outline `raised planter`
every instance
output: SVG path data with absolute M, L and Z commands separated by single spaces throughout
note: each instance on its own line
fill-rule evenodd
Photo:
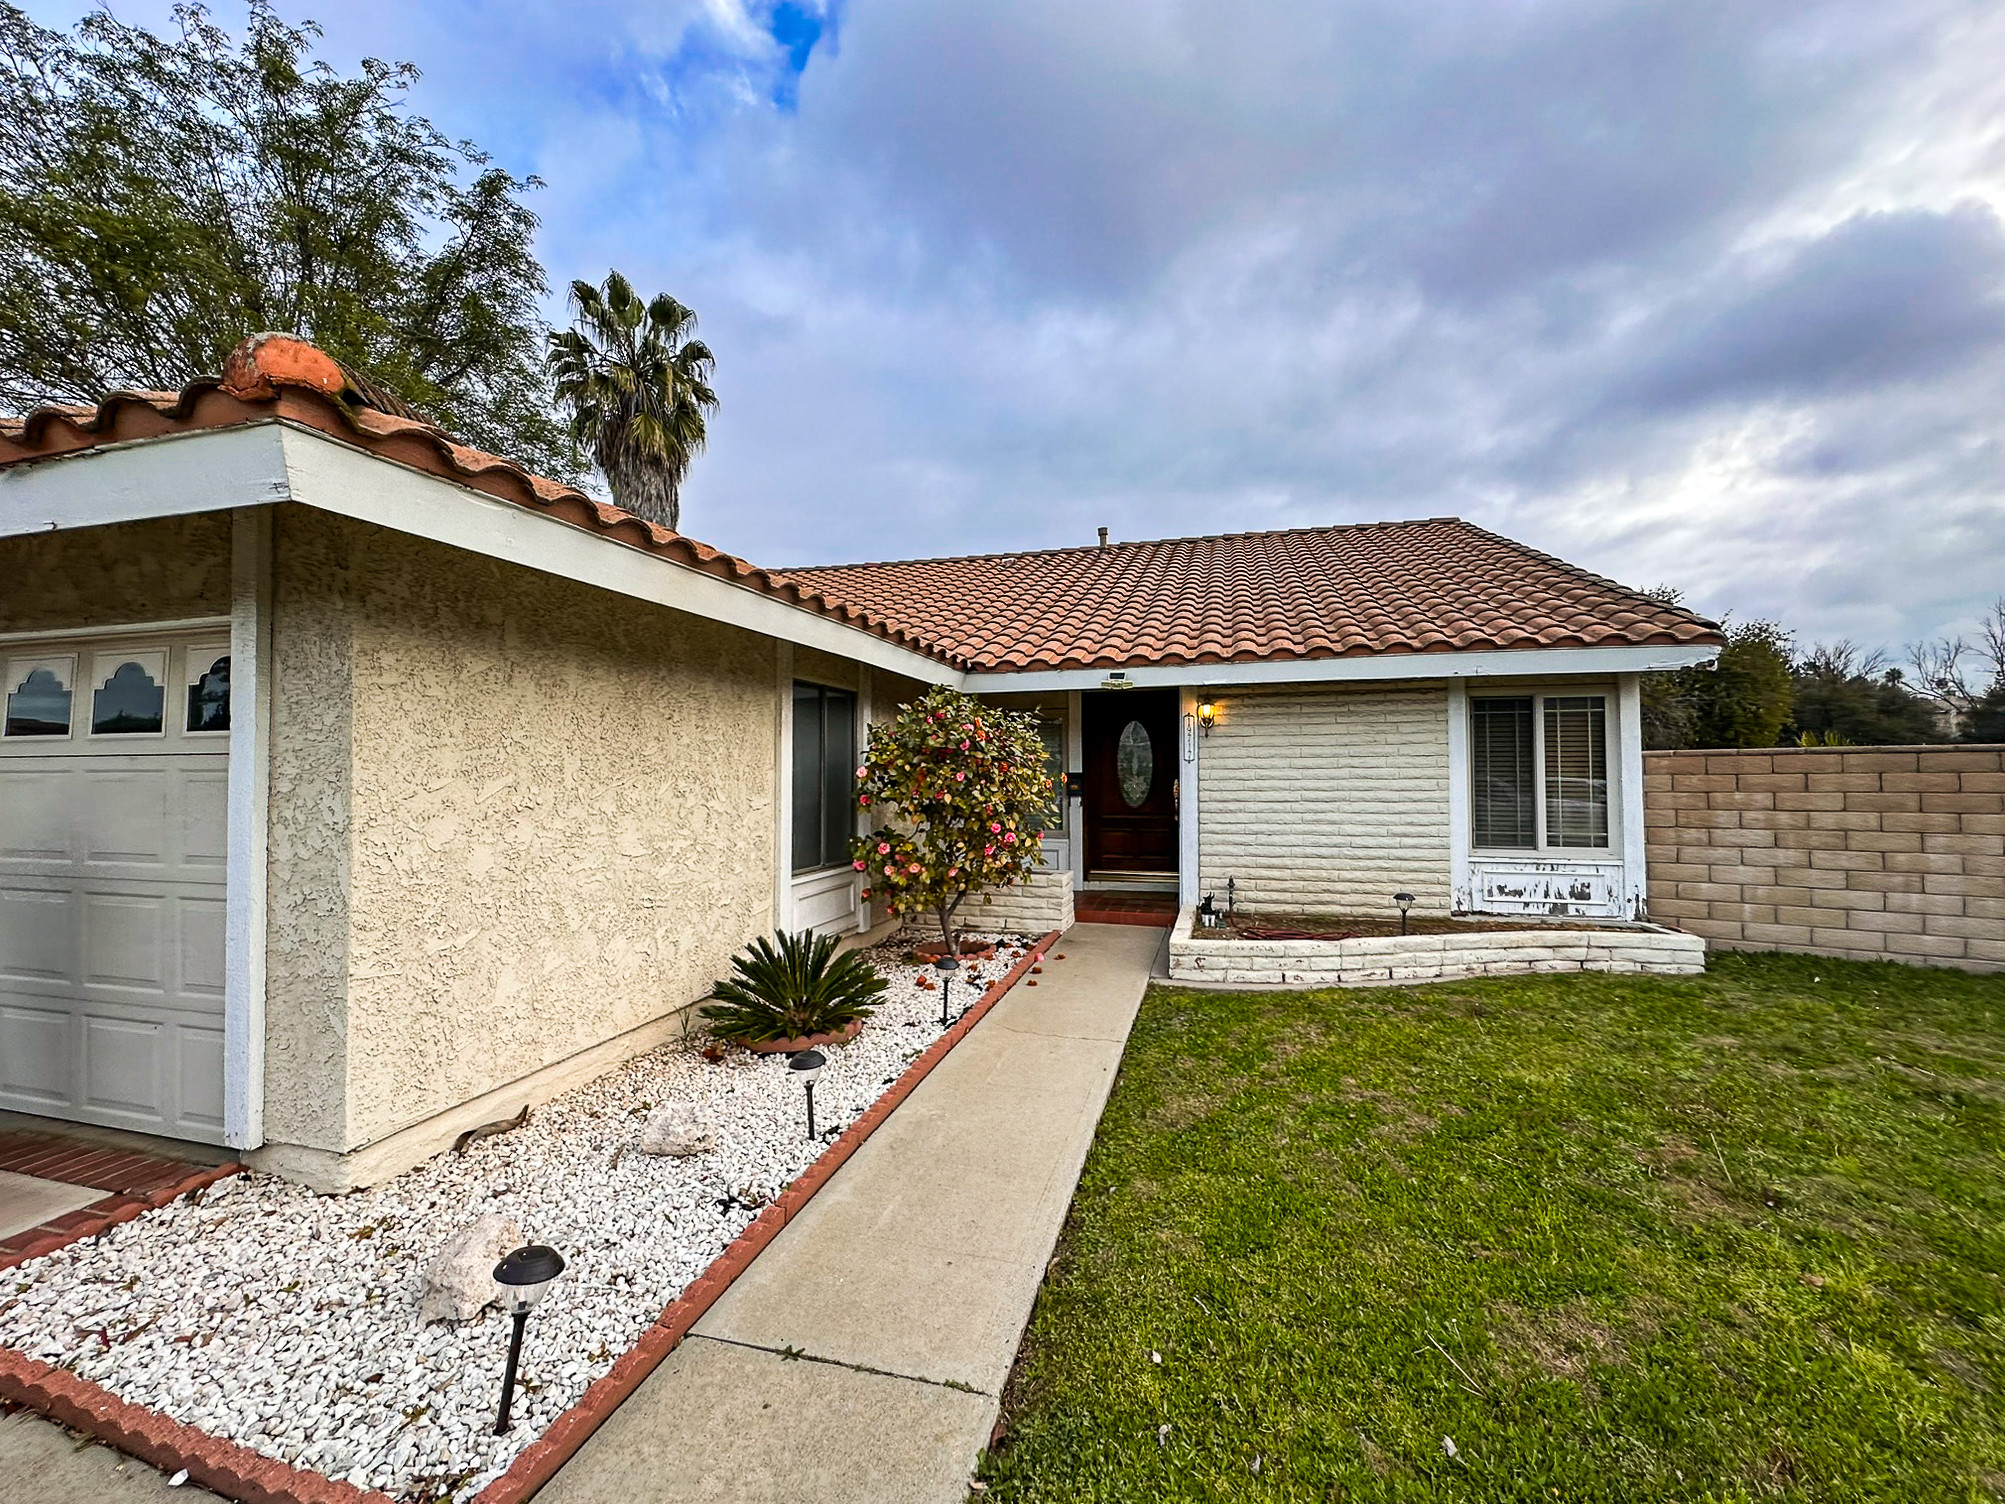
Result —
M 829 1044 L 846 1044 L 855 1039 L 866 1021 L 860 1018 L 854 1020 L 842 1029 L 775 1041 L 746 1043 L 740 1047 L 759 1055 L 791 1054 Z
M 1175 981 L 1308 987 L 1391 985 L 1474 976 L 1583 971 L 1692 975 L 1705 970 L 1705 942 L 1698 936 L 1645 923 L 1612 921 L 1589 928 L 1529 925 L 1520 929 L 1327 940 L 1252 940 L 1199 938 L 1194 935 L 1195 905 L 1183 907 L 1170 939 L 1170 976 Z

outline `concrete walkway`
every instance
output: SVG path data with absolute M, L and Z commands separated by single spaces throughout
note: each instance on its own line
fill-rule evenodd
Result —
M 1003 1389 L 1164 933 L 1150 927 L 1077 925 L 1054 947 L 1034 988 L 1019 984 L 946 1058 L 697 1325 L 694 1331 L 538 1496 L 538 1504 L 907 1504 L 961 1504 L 976 1455 L 989 1439 Z

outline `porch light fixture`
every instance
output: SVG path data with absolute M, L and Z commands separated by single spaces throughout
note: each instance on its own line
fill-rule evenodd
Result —
M 944 1031 L 949 1026 L 949 1000 L 954 972 L 959 969 L 960 963 L 954 954 L 947 952 L 936 963 L 936 968 L 941 974 L 941 989 L 942 1003 L 941 1027 Z
M 812 1141 L 816 1136 L 814 1108 L 814 1087 L 826 1062 L 825 1056 L 819 1051 L 811 1048 L 790 1055 L 788 1062 L 788 1071 L 803 1083 L 805 1095 L 808 1138 Z
M 492 1277 L 502 1288 L 505 1308 L 514 1319 L 494 1435 L 506 1435 L 511 1428 L 510 1412 L 527 1316 L 565 1268 L 565 1260 L 555 1249 L 542 1245 L 526 1245 L 506 1255 L 494 1268 Z
M 1197 708 L 1197 717 L 1200 728 L 1207 736 L 1215 724 L 1217 716 L 1217 704 L 1208 697 L 1200 701 Z
M 1415 895 L 1410 892 L 1400 891 L 1393 895 L 1394 901 L 1399 909 L 1401 917 L 1401 936 L 1407 935 L 1408 930 L 1408 915 L 1409 911 L 1416 900 Z

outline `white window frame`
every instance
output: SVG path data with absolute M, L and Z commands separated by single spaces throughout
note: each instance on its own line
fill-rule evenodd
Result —
M 11 744 L 31 744 L 46 747 L 60 747 L 76 740 L 78 717 L 78 656 L 74 653 L 59 653 L 54 655 L 32 656 L 11 656 L 6 659 L 6 682 L 0 685 L 0 736 Z M 52 672 L 70 696 L 69 712 L 66 730 L 60 735 L 10 735 L 5 732 L 7 702 L 12 695 L 25 686 L 27 679 L 40 669 Z
M 1558 687 L 1553 685 L 1497 687 L 1470 685 L 1462 714 L 1465 742 L 1471 748 L 1462 775 L 1468 806 L 1459 834 L 1461 842 L 1474 857 L 1536 857 L 1541 860 L 1611 861 L 1620 858 L 1624 850 L 1623 792 L 1627 781 L 1623 777 L 1619 720 L 1622 712 L 1617 686 Z M 1603 701 L 1605 752 L 1608 774 L 1608 843 L 1600 846 L 1557 846 L 1547 840 L 1547 774 L 1544 717 L 1547 699 L 1596 697 Z M 1532 742 L 1535 844 L 1521 847 L 1484 847 L 1475 845 L 1474 747 L 1467 739 L 1473 725 L 1474 699 L 1525 698 L 1532 699 Z
M 1592 873 L 1608 887 L 1605 908 L 1581 911 L 1581 917 L 1643 918 L 1646 890 L 1639 675 L 1624 673 L 1611 680 L 1599 677 L 1575 682 L 1550 679 L 1461 679 L 1450 681 L 1448 699 L 1450 773 L 1451 877 L 1455 908 L 1461 912 L 1497 912 L 1478 903 L 1481 869 L 1518 864 L 1547 874 Z M 1604 847 L 1558 847 L 1546 843 L 1544 700 L 1595 695 L 1604 700 L 1609 789 L 1609 844 Z M 1535 846 L 1478 848 L 1475 844 L 1471 698 L 1530 697 L 1533 701 Z
M 174 717 L 176 676 L 172 673 L 172 654 L 166 645 L 92 653 L 84 711 L 84 734 L 93 742 L 157 742 L 166 740 Z M 160 727 L 152 731 L 100 732 L 95 729 L 97 697 L 126 664 L 138 664 L 160 688 L 162 702 Z M 73 698 L 72 727 L 76 725 L 76 706 Z

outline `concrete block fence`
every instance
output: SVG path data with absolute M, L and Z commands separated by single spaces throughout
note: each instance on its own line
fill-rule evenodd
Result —
M 2005 745 L 1654 752 L 1645 754 L 1649 914 L 1724 947 L 1780 950 L 2005 972 Z

